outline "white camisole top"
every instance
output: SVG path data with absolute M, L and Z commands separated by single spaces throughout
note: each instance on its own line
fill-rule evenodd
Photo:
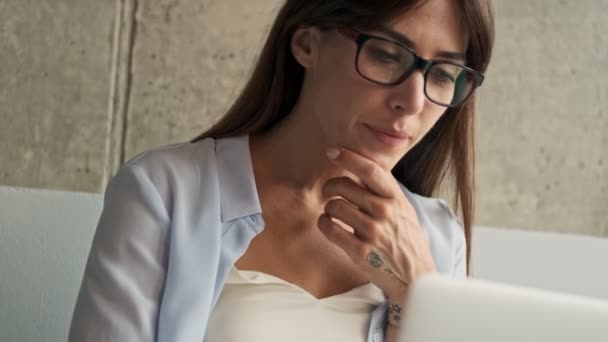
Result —
M 321 299 L 316 298 L 300 287 L 277 277 L 260 272 L 239 270 L 233 266 L 217 303 L 210 316 L 205 342 L 304 342 L 367 341 L 371 313 L 375 307 L 385 301 L 383 291 L 372 283 L 368 283 L 343 293 Z

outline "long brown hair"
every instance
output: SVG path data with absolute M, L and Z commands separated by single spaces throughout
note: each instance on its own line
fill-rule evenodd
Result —
M 292 35 L 299 26 L 314 26 L 324 29 L 342 25 L 351 27 L 372 29 L 421 4 L 426 0 L 387 0 L 379 1 L 357 0 L 286 0 L 280 9 L 249 80 L 240 95 L 220 121 L 192 141 L 194 142 L 208 137 L 217 138 L 263 133 L 271 128 L 289 114 L 295 105 L 301 90 L 304 77 L 304 69 L 297 63 L 290 50 L 290 42 Z M 392 171 L 393 176 L 412 191 L 424 196 L 436 196 L 442 183 L 447 180 L 451 186 L 454 207 L 461 213 L 467 245 L 467 271 L 470 262 L 472 229 L 474 213 L 474 127 L 475 99 L 474 95 L 461 107 L 448 109 L 427 135 L 400 160 Z M 468 66 L 481 72 L 485 72 L 489 63 L 494 39 L 494 18 L 491 0 L 459 0 L 462 19 L 468 30 L 469 40 L 466 54 Z

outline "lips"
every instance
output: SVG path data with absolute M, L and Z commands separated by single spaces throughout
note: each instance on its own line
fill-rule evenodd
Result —
M 364 125 L 375 131 L 397 139 L 407 139 L 410 137 L 406 132 L 398 130 L 392 129 L 386 129 L 374 127 L 366 124 Z
M 385 145 L 392 146 L 396 146 L 401 144 L 405 141 L 411 137 L 405 132 L 400 130 L 393 129 L 377 128 L 366 124 L 363 125 L 374 135 L 377 140 Z

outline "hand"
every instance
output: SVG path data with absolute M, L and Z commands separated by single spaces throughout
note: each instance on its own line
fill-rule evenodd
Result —
M 428 239 L 421 228 L 414 208 L 404 195 L 398 183 L 389 171 L 383 169 L 373 161 L 345 148 L 328 150 L 328 156 L 334 163 L 355 175 L 363 184 L 359 184 L 349 177 L 339 177 L 328 180 L 323 187 L 323 195 L 329 197 L 341 197 L 332 199 L 325 205 L 325 212 L 319 217 L 318 226 L 326 237 L 341 248 L 362 271 L 368 276 L 369 280 L 383 290 L 391 303 L 403 303 L 406 298 L 409 284 L 422 274 L 436 271 L 435 265 L 430 251 Z M 352 233 L 345 229 L 351 227 Z M 330 157 L 339 154 L 334 158 Z

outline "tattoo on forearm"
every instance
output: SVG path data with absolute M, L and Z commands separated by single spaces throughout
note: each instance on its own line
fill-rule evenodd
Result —
M 398 276 L 390 267 L 384 260 L 384 257 L 379 253 L 375 251 L 373 251 L 368 254 L 367 259 L 370 265 L 375 268 L 379 269 L 383 267 L 385 272 L 386 272 L 390 274 L 403 284 L 406 288 L 409 284 Z
M 389 323 L 393 324 L 394 325 L 400 325 L 402 308 L 400 305 L 396 304 L 389 304 L 388 315 Z

